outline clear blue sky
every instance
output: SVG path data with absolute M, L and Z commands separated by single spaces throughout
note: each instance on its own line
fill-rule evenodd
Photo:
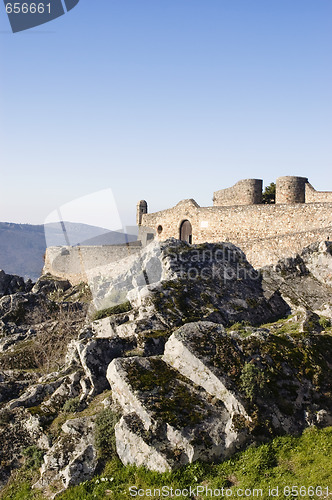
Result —
M 136 202 L 143 198 L 148 201 L 150 212 L 166 208 L 185 198 L 193 197 L 202 206 L 212 204 L 212 191 L 234 184 L 238 179 L 252 177 L 263 178 L 266 184 L 283 175 L 307 175 L 316 189 L 332 191 L 332 1 L 328 0 L 82 0 L 72 11 L 54 21 L 29 31 L 12 34 L 4 7 L 0 4 L 0 68 L 1 188 L 0 221 L 43 223 L 48 214 L 56 208 L 77 198 L 108 188 L 112 190 L 124 224 L 134 223 Z M 105 226 L 108 208 L 100 210 L 100 224 Z

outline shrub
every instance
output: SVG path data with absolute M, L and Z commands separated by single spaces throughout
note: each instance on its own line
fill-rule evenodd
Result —
M 64 403 L 62 410 L 66 413 L 72 413 L 76 412 L 79 408 L 80 404 L 80 398 L 78 395 L 76 398 L 70 399 Z
M 40 467 L 42 465 L 45 452 L 36 446 L 32 445 L 24 449 L 22 454 L 25 458 L 25 468 L 30 469 L 36 469 Z
M 115 435 L 114 431 L 115 425 L 119 419 L 118 415 L 114 413 L 111 409 L 107 408 L 99 413 L 96 420 L 95 443 L 100 458 L 105 459 L 109 459 L 115 455 L 116 451 Z
M 330 327 L 331 326 L 331 322 L 329 318 L 322 316 L 319 319 L 319 324 L 324 330 Z
M 241 376 L 240 374 L 241 389 L 244 393 L 247 398 L 252 402 L 259 394 L 264 395 L 266 392 L 267 386 L 266 388 L 267 381 L 263 370 L 261 370 L 255 365 L 251 363 L 245 363 L 242 369 Z

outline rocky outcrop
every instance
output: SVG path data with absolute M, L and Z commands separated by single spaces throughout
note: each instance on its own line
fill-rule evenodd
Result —
M 163 357 L 115 359 L 109 366 L 107 376 L 111 386 L 114 401 L 121 406 L 123 416 L 116 428 L 117 452 L 124 463 L 144 464 L 155 470 L 164 471 L 194 460 L 213 460 L 226 457 L 244 443 L 281 433 L 299 433 L 308 425 L 319 425 L 332 419 L 332 399 L 321 395 L 332 394 L 330 357 L 332 353 L 332 337 L 310 333 L 304 340 L 296 340 L 287 335 L 275 336 L 267 330 L 255 329 L 245 339 L 236 333 L 226 333 L 223 327 L 210 322 L 187 323 L 175 331 L 166 343 Z M 322 372 L 330 374 L 325 378 L 321 377 Z M 316 359 L 314 367 L 309 359 Z
M 122 300 L 129 300 L 134 308 L 138 311 L 135 321 L 120 328 L 130 333 L 148 329 L 155 330 L 169 329 L 189 321 L 207 320 L 226 325 L 239 321 L 248 321 L 254 325 L 282 317 L 289 309 L 278 293 L 271 294 L 268 299 L 264 296 L 261 277 L 247 261 L 242 251 L 230 243 L 192 245 L 172 239 L 162 243 L 154 242 L 147 246 L 125 271 L 114 269 L 109 280 L 101 279 L 99 287 L 97 278 L 93 283 L 94 295 L 100 298 L 102 291 L 105 303 L 109 300 L 111 306 L 120 289 Z M 123 297 L 124 291 L 128 294 Z
M 231 380 L 227 377 L 219 367 L 212 363 L 219 349 L 229 341 L 229 336 L 221 325 L 217 325 L 207 322 L 198 322 L 186 325 L 175 331 L 166 344 L 163 359 L 166 362 L 194 383 L 204 388 L 207 393 L 211 396 L 223 402 L 231 416 L 235 414 L 240 414 L 248 419 L 248 416 L 239 395 L 232 386 Z
M 72 360 L 76 357 L 82 367 L 89 382 L 87 386 L 91 388 L 86 395 L 92 397 L 110 388 L 106 376 L 107 367 L 113 359 L 124 356 L 126 352 L 132 350 L 136 345 L 135 341 L 125 340 L 118 337 L 113 339 L 105 338 L 87 338 L 76 341 L 72 341 L 70 348 Z
M 49 485 L 57 483 L 61 485 L 56 494 L 69 486 L 75 485 L 85 480 L 91 479 L 97 466 L 97 453 L 94 444 L 94 425 L 93 418 L 89 417 L 83 417 L 69 420 L 63 424 L 61 436 L 49 450 L 44 457 L 44 462 L 41 468 L 41 478 L 33 487 L 43 489 L 46 494 L 51 497 L 56 496 L 48 490 Z
M 49 275 L 42 275 L 37 281 L 33 287 L 32 290 L 33 293 L 37 294 L 41 292 L 47 294 L 58 292 L 64 292 L 71 288 L 71 285 L 69 281 L 53 277 Z
M 33 285 L 31 280 L 24 281 L 24 279 L 18 276 L 14 275 L 7 274 L 2 270 L 0 270 L 0 297 L 17 293 L 18 292 L 28 292 L 32 289 Z
M 0 479 L 4 484 L 13 469 L 22 463 L 22 450 L 33 444 L 45 452 L 40 479 L 36 484 L 49 497 L 63 489 L 92 477 L 102 459 L 96 440 L 99 413 L 104 404 L 120 413 L 115 429 L 116 450 L 123 463 L 141 465 L 159 471 L 166 471 L 196 460 L 209 461 L 223 459 L 250 442 L 265 440 L 276 434 L 299 433 L 308 425 L 326 426 L 332 423 L 332 332 L 327 319 L 320 316 L 331 307 L 330 243 L 312 245 L 299 256 L 258 272 L 250 266 L 241 250 L 228 243 L 196 245 L 171 240 L 161 244 L 153 243 L 144 250 L 139 258 L 132 257 L 103 279 L 93 281 L 93 292 L 104 305 L 118 305 L 119 296 L 126 304 L 100 313 L 109 316 L 93 321 L 85 321 L 90 298 L 85 287 L 70 287 L 68 282 L 47 276 L 41 278 L 30 291 L 26 288 L 0 298 L 0 449 L 0 457 L 6 467 Z
M 275 319 L 287 313 L 287 306 L 277 293 L 270 296 L 268 300 L 264 297 L 260 276 L 247 261 L 243 253 L 238 248 L 231 244 L 208 244 L 189 247 L 184 242 L 177 242 L 173 248 L 173 243 L 163 251 L 164 256 L 162 260 L 167 271 L 165 280 L 158 284 L 149 286 L 147 291 L 143 289 L 137 294 L 132 293 L 131 297 L 143 307 L 151 302 L 168 322 L 168 326 L 178 326 L 184 322 L 204 320 L 211 321 L 225 325 L 240 321 L 247 321 L 253 324 L 257 324 Z
M 319 315 L 328 317 L 332 319 L 332 242 L 328 241 L 324 241 L 315 243 L 307 247 L 298 255 L 294 258 L 281 259 L 275 266 L 269 266 L 262 269 L 263 278 L 263 285 L 268 294 L 279 292 L 293 310 L 306 310 L 311 311 Z
M 84 376 L 84 370 L 79 366 L 64 367 L 64 362 L 67 343 L 70 339 L 77 336 L 79 330 L 84 322 L 88 307 L 87 303 L 75 300 L 76 289 L 69 290 L 66 284 L 50 277 L 44 277 L 33 287 L 30 281 L 26 282 L 21 278 L 6 275 L 1 271 L 0 276 L 1 288 L 0 313 L 0 460 L 3 465 L 0 475 L 0 487 L 9 479 L 12 470 L 22 465 L 22 454 L 27 447 L 34 446 L 47 450 L 51 442 L 43 430 L 48 428 L 68 399 L 81 395 L 81 381 Z
M 243 435 L 232 429 L 232 418 L 222 401 L 212 401 L 204 389 L 194 384 L 158 357 L 140 358 L 115 359 L 110 365 L 107 374 L 111 386 L 114 400 L 121 406 L 124 416 L 116 427 L 117 452 L 124 463 L 137 463 L 135 456 L 139 448 L 138 462 L 144 464 L 144 457 L 159 456 L 156 467 L 151 461 L 151 468 L 155 470 L 166 470 L 199 459 L 207 461 L 226 456 L 233 452 L 243 440 Z M 143 446 L 136 447 L 140 441 Z

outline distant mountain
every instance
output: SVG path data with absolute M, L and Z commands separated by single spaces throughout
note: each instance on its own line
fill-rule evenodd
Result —
M 42 225 L 18 224 L 14 223 L 0 222 L 0 268 L 9 274 L 15 274 L 24 277 L 25 279 L 30 278 L 35 281 L 41 274 L 44 263 L 43 258 L 47 246 L 78 245 L 100 245 L 123 244 L 137 240 L 137 235 L 122 233 L 84 224 L 67 222 Z M 135 228 L 127 228 L 130 232 L 134 232 Z

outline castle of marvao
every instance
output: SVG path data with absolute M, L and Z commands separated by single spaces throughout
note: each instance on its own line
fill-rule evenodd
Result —
M 146 201 L 140 201 L 137 206 L 137 223 L 139 227 L 139 237 L 144 244 L 153 237 L 161 241 L 173 237 L 194 244 L 206 242 L 230 242 L 241 248 L 254 266 L 259 267 L 277 262 L 280 258 L 295 255 L 304 247 L 317 240 L 329 239 L 332 231 L 332 192 L 317 192 L 304 177 L 287 176 L 276 179 L 276 203 L 262 204 L 262 180 L 256 179 L 241 180 L 232 187 L 214 192 L 213 206 L 201 207 L 192 199 L 181 200 L 175 207 L 149 214 Z
M 244 252 L 249 262 L 256 268 L 275 263 L 281 258 L 294 256 L 311 243 L 330 239 L 332 231 L 332 192 L 324 191 L 316 191 L 305 177 L 287 176 L 277 178 L 275 203 L 262 204 L 262 179 L 247 179 L 239 181 L 232 187 L 216 191 L 213 197 L 213 206 L 201 207 L 192 199 L 181 200 L 175 207 L 149 214 L 146 200 L 138 201 L 137 207 L 138 243 L 123 245 L 84 246 L 76 247 L 51 247 L 47 249 L 44 270 L 60 277 L 64 277 L 75 283 L 86 280 L 86 273 L 94 267 L 105 265 L 125 256 L 137 253 L 152 240 L 163 241 L 169 238 L 184 240 L 190 244 L 197 244 L 207 242 L 230 242 L 241 248 Z

